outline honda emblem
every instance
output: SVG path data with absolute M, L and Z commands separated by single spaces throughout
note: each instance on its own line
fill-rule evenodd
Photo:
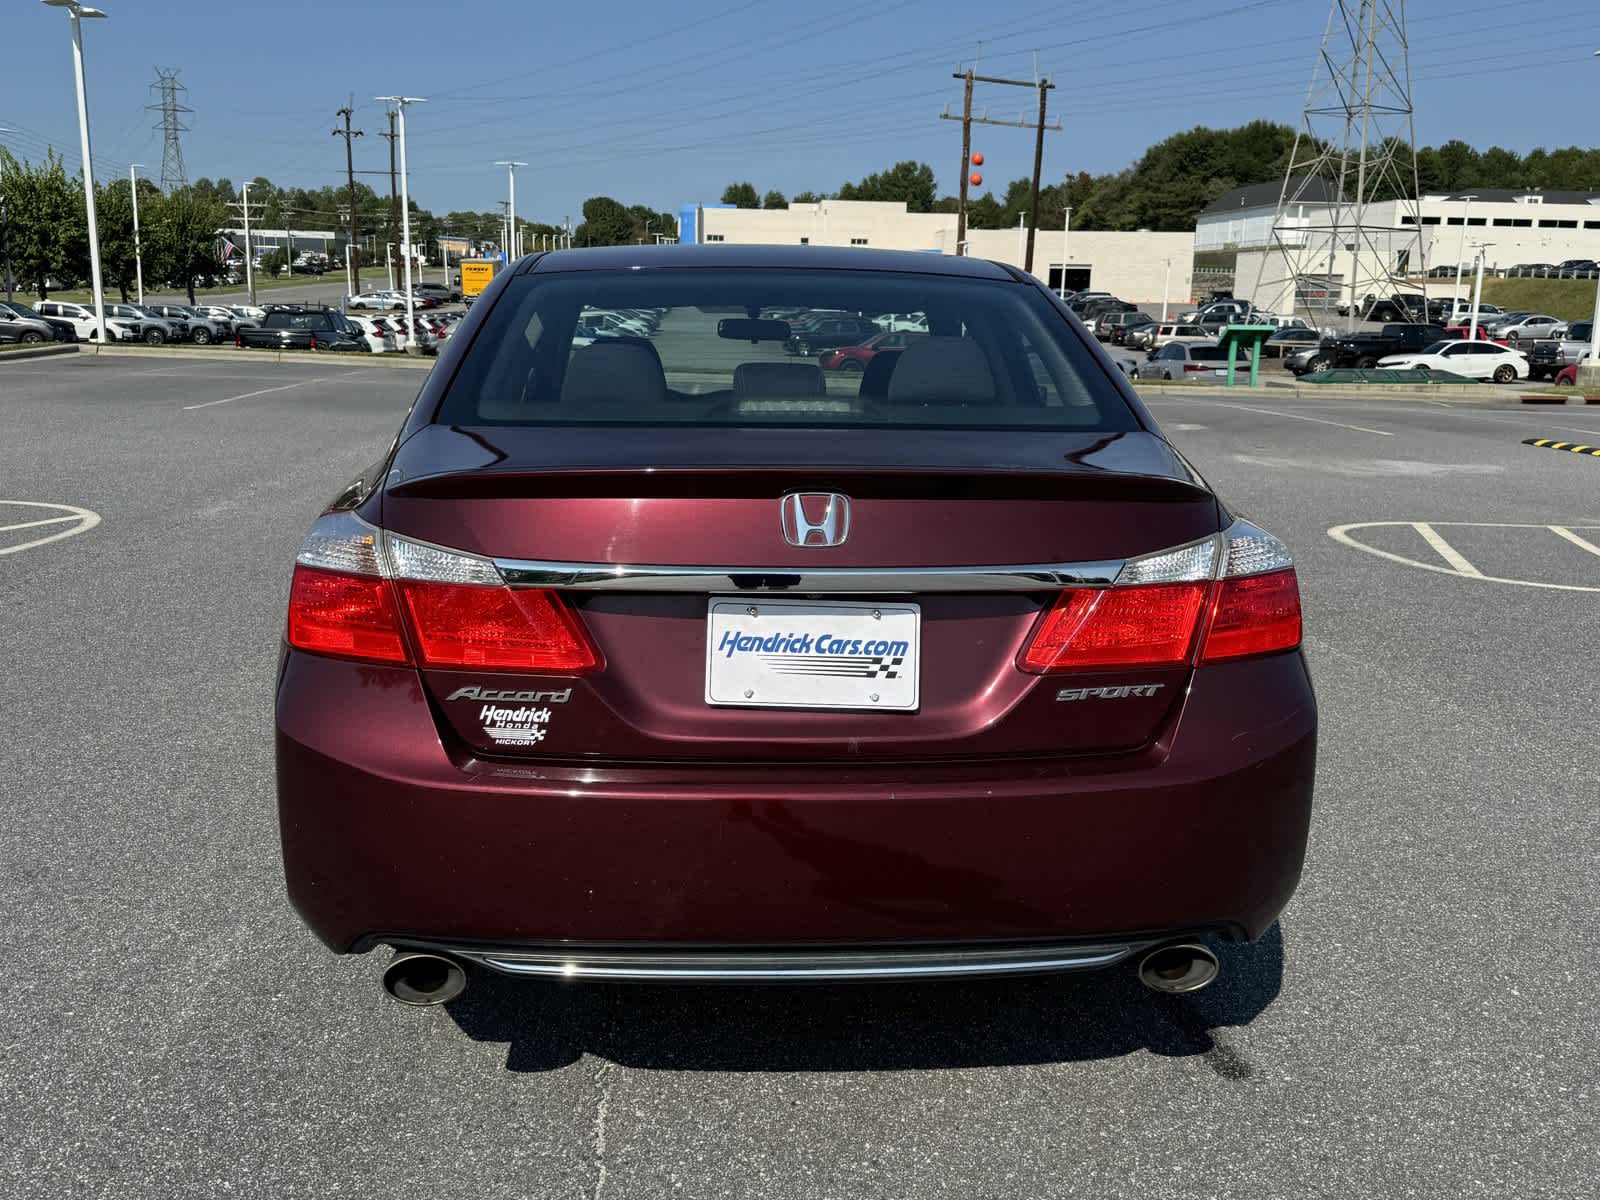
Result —
M 780 506 L 783 534 L 788 544 L 799 547 L 838 547 L 846 541 L 850 530 L 850 505 L 848 497 L 834 493 L 792 493 L 782 497 Z

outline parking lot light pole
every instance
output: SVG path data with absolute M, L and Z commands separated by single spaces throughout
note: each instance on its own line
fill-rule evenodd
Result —
M 1475 243 L 1475 283 L 1469 329 L 1468 340 L 1474 342 L 1477 338 L 1479 311 L 1481 300 L 1484 270 L 1485 251 L 1492 243 Z
M 1582 381 L 1587 387 L 1591 381 L 1600 382 L 1600 276 L 1597 277 L 1595 309 L 1592 316 L 1589 358 L 1586 370 L 1581 361 L 1577 373 L 1585 377 Z M 1596 51 L 1595 56 L 1600 58 L 1600 51 Z
M 1458 252 L 1458 262 L 1452 299 L 1452 319 L 1459 308 L 1463 265 L 1462 260 L 1465 251 L 1468 222 L 1471 202 L 1476 199 L 1476 195 L 1467 195 L 1463 197 L 1465 204 L 1463 213 L 1462 230 Z
M 374 99 L 395 104 L 398 112 L 398 141 L 399 145 L 402 229 L 402 251 L 407 321 L 406 332 L 406 349 L 408 353 L 418 354 L 414 325 L 415 316 L 411 259 L 412 240 L 410 230 L 405 110 L 409 104 L 427 102 L 424 98 L 397 96 L 381 96 Z
M 1170 289 L 1171 259 L 1169 256 L 1165 261 L 1165 270 L 1163 290 L 1163 301 L 1161 322 L 1166 323 L 1168 319 L 1168 313 Z
M 13 280 L 9 250 L 9 238 L 5 248 L 6 257 L 4 265 L 6 296 L 8 302 L 13 301 Z M 0 154 L 0 210 L 3 210 L 4 184 L 4 157 Z M 0 126 L 0 135 L 19 132 L 9 127 Z
M 506 167 L 508 176 L 508 217 L 510 232 L 508 247 L 508 254 L 511 259 L 519 258 L 521 254 L 520 236 L 516 224 L 515 193 L 515 169 L 528 163 L 515 160 L 498 160 L 494 165 Z
M 1058 294 L 1060 299 L 1064 302 L 1066 291 L 1066 273 L 1068 261 L 1068 247 L 1070 235 L 1070 218 L 1072 209 L 1069 204 L 1065 209 L 1063 231 L 1062 254 L 1062 268 Z
M 81 32 L 81 19 L 103 19 L 108 15 L 95 8 L 83 5 L 77 0 L 41 0 L 48 6 L 67 9 L 71 20 L 73 53 L 79 118 L 82 164 L 90 254 L 92 294 L 98 338 L 102 345 L 106 343 L 107 335 L 100 252 L 96 214 Z
M 136 170 L 144 164 L 131 163 L 129 168 L 130 180 L 130 195 L 132 206 L 133 235 L 135 255 L 137 303 L 143 305 L 144 297 L 142 277 L 142 260 L 138 213 Z
M 249 199 L 248 193 L 251 185 L 248 181 L 241 185 L 242 204 L 245 242 L 244 253 L 247 289 L 251 306 L 255 305 L 257 300 L 253 274 L 253 252 L 251 242 Z

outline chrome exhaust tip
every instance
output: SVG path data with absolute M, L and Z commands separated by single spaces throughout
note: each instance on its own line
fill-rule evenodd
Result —
M 1218 960 L 1210 949 L 1199 943 L 1173 943 L 1153 949 L 1140 960 L 1137 973 L 1141 983 L 1157 992 L 1172 994 L 1193 992 L 1203 988 L 1215 980 L 1219 972 Z
M 414 1006 L 431 1006 L 447 1003 L 463 993 L 467 985 L 465 965 L 453 958 L 429 952 L 399 950 L 383 972 L 382 987 L 389 996 L 401 1003 Z

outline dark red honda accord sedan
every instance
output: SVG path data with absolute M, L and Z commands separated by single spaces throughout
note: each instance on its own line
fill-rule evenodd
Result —
M 911 253 L 719 246 L 576 250 L 530 258 L 498 277 L 446 347 L 388 454 L 342 492 L 312 526 L 294 566 L 276 708 L 277 783 L 288 893 L 308 925 L 335 952 L 393 946 L 385 987 L 411 1004 L 450 1000 L 477 968 L 526 977 L 728 981 L 918 979 L 1134 965 L 1152 988 L 1191 991 L 1216 974 L 1215 940 L 1259 938 L 1290 897 L 1301 871 L 1313 785 L 1317 723 L 1291 555 L 1274 536 L 1235 516 L 1175 450 L 1083 327 L 1031 276 L 988 262 Z M 930 331 L 847 376 L 785 357 L 789 313 L 920 314 Z

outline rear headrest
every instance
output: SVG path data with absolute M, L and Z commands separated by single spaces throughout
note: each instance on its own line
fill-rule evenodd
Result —
M 903 350 L 884 350 L 876 352 L 869 360 L 862 375 L 859 390 L 859 396 L 882 400 L 887 397 L 889 381 Z
M 957 405 L 962 404 L 991 404 L 996 399 L 994 382 L 984 351 L 974 342 L 965 338 L 931 336 L 914 340 L 902 353 L 889 382 L 887 402 L 891 404 Z
M 742 396 L 791 396 L 822 395 L 826 393 L 825 381 L 819 366 L 814 363 L 749 362 L 739 364 L 735 369 L 733 380 L 733 393 Z
M 603 404 L 649 405 L 664 401 L 666 388 L 663 370 L 654 348 L 616 339 L 600 339 L 576 350 L 568 364 L 562 391 L 562 402 L 568 405 L 581 406 Z

